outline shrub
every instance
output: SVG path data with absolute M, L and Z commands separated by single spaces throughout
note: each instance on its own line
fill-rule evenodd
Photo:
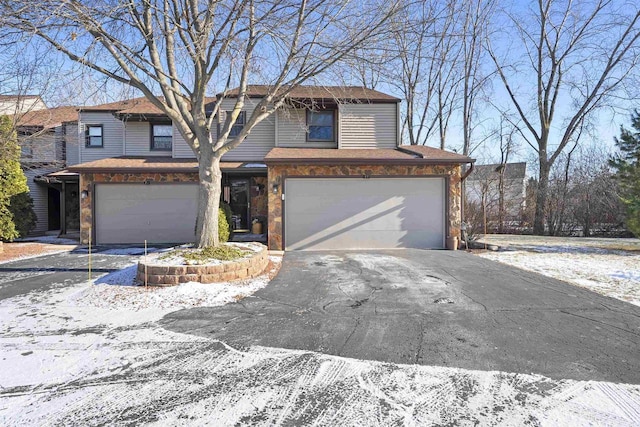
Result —
M 33 200 L 27 191 L 19 194 L 12 196 L 10 200 L 9 209 L 13 216 L 13 221 L 19 237 L 24 237 L 32 231 L 36 224 L 37 217 L 33 208 Z
M 229 222 L 227 218 L 225 210 L 220 206 L 218 216 L 218 236 L 220 244 L 226 243 L 229 239 L 230 235 L 230 229 Z
M 20 154 L 20 149 L 18 145 L 16 133 L 11 120 L 8 116 L 0 116 L 0 239 L 11 241 L 19 235 L 14 222 L 14 217 L 9 208 L 11 199 L 14 195 L 28 191 L 27 180 L 19 164 Z
M 215 247 L 209 247 L 195 251 L 185 251 L 181 252 L 182 257 L 186 260 L 202 262 L 206 262 L 213 259 L 217 260 L 228 261 L 244 257 L 248 252 L 232 246 L 226 245 L 222 245 Z

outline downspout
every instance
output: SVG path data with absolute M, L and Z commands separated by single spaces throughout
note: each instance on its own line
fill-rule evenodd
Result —
M 468 176 L 473 172 L 474 168 L 474 162 L 470 162 L 470 167 L 466 173 L 465 171 L 465 174 L 461 176 L 461 183 L 465 181 Z
M 123 122 L 122 139 L 123 143 L 122 144 L 123 150 L 122 155 L 125 156 L 126 156 L 126 127 L 128 115 L 124 115 L 123 117 L 122 124 Z
M 468 177 L 473 172 L 474 168 L 474 162 L 470 162 L 470 167 L 461 177 L 460 186 L 461 184 L 461 202 L 460 200 L 461 206 L 461 241 L 464 241 L 466 249 L 468 249 L 467 235 L 466 231 L 465 212 L 465 202 L 466 190 L 465 181 Z

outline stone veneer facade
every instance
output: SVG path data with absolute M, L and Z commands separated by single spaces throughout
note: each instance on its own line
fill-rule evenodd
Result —
M 395 176 L 443 176 L 448 177 L 448 206 L 447 213 L 449 237 L 460 237 L 461 217 L 461 165 L 313 165 L 280 164 L 276 165 L 269 165 L 268 172 L 269 191 L 268 206 L 269 215 L 268 222 L 268 246 L 270 250 L 284 250 L 282 238 L 283 230 L 282 190 L 286 177 L 317 177 L 360 176 L 367 175 L 372 177 Z M 278 184 L 279 188 L 278 193 L 274 194 L 271 190 L 274 184 Z
M 88 196 L 80 201 L 80 236 L 82 244 L 87 244 L 89 240 L 89 236 L 93 227 L 93 219 L 92 208 L 93 202 L 94 184 L 103 183 L 141 183 L 146 181 L 153 182 L 198 182 L 198 177 L 197 173 L 149 173 L 97 173 L 91 174 L 83 173 L 80 177 L 80 192 L 87 191 Z
M 80 192 L 87 191 L 88 197 L 80 200 L 80 220 L 81 244 L 88 244 L 89 234 L 93 226 L 92 205 L 92 201 L 95 183 L 141 183 L 146 181 L 158 183 L 185 182 L 198 182 L 198 173 L 152 173 L 101 173 L 89 174 L 85 173 L 80 175 Z M 267 183 L 267 177 L 261 176 L 255 176 L 251 178 L 252 189 L 251 194 L 251 211 L 252 217 L 264 218 L 266 221 L 267 215 L 267 200 L 265 187 Z M 261 185 L 261 190 L 252 190 Z

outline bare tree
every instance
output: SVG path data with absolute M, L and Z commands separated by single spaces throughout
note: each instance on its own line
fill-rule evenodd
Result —
M 500 159 L 499 165 L 497 169 L 498 177 L 498 208 L 497 229 L 498 233 L 504 233 L 505 223 L 507 212 L 506 189 L 506 182 L 505 175 L 507 171 L 509 159 L 515 148 L 515 144 L 514 135 L 516 131 L 514 127 L 507 124 L 504 118 L 501 118 L 498 133 L 499 137 Z
M 606 233 L 618 228 L 623 222 L 624 210 L 618 192 L 618 188 L 607 163 L 610 153 L 605 150 L 601 143 L 597 142 L 580 150 L 572 172 L 574 179 L 570 195 L 570 209 L 574 224 L 580 227 L 583 236 L 587 237 L 597 233 Z
M 484 43 L 489 33 L 490 25 L 495 8 L 495 0 L 468 0 L 463 3 L 463 21 L 461 38 L 462 58 L 462 72 L 463 78 L 461 91 L 462 105 L 463 149 L 463 155 L 469 155 L 472 150 L 472 135 L 474 127 L 474 117 L 478 99 L 493 73 L 483 72 L 484 59 L 486 55 Z
M 640 58 L 640 11 L 634 2 L 603 0 L 579 2 L 568 0 L 537 0 L 535 11 L 528 16 L 516 13 L 507 13 L 509 24 L 516 30 L 507 34 L 509 41 L 503 41 L 502 45 L 511 47 L 505 58 L 497 52 L 498 43 L 489 44 L 489 53 L 507 93 L 510 104 L 524 125 L 518 130 L 537 153 L 539 170 L 534 227 L 534 234 L 544 234 L 544 223 L 550 171 L 556 161 L 594 111 L 603 106 L 613 106 L 614 97 L 623 89 L 623 82 L 636 67 Z M 531 87 L 521 83 L 527 80 L 522 76 L 531 76 L 535 82 Z M 516 49 L 520 54 L 519 60 L 514 60 Z M 516 44 L 512 33 L 519 36 Z
M 256 125 L 280 108 L 295 87 L 323 73 L 338 61 L 387 29 L 386 24 L 397 8 L 395 2 L 371 0 L 366 5 L 348 0 L 246 0 L 117 0 L 111 1 L 43 0 L 34 8 L 31 0 L 0 0 L 4 28 L 16 29 L 23 34 L 32 34 L 48 43 L 70 59 L 112 79 L 135 88 L 169 117 L 194 152 L 199 164 L 199 209 L 196 230 L 196 246 L 203 247 L 218 245 L 218 208 L 221 190 L 220 160 L 223 154 L 238 146 Z M 237 136 L 230 137 L 231 130 L 243 107 L 250 77 L 258 72 L 269 88 Z M 218 138 L 212 135 L 224 99 L 229 96 L 232 85 L 239 87 L 233 96 L 236 103 L 221 126 Z M 220 94 L 213 102 L 206 96 L 213 88 Z
M 406 109 L 403 119 L 403 129 L 411 145 L 423 145 L 431 138 L 437 135 L 440 146 L 444 147 L 450 117 L 455 107 L 456 89 L 460 80 L 456 68 L 460 53 L 459 39 L 455 33 L 458 16 L 455 12 L 456 1 L 443 4 L 430 0 L 422 0 L 406 6 L 396 20 L 393 43 L 397 54 L 396 60 L 387 63 L 387 79 L 391 85 L 397 88 L 406 104 Z

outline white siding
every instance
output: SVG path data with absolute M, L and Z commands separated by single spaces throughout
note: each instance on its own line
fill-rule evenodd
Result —
M 29 193 L 34 202 L 34 211 L 37 217 L 36 226 L 31 232 L 35 234 L 42 234 L 48 230 L 48 189 L 46 185 L 36 183 L 32 180 L 35 176 L 48 174 L 57 170 L 56 168 L 42 168 L 32 169 L 27 167 L 24 171 L 29 189 Z
M 171 156 L 171 151 L 154 151 L 150 149 L 151 125 L 149 122 L 129 121 L 125 123 L 125 147 L 127 156 L 152 156 L 167 157 Z
M 394 103 L 387 103 L 383 104 L 340 104 L 339 109 L 340 124 L 339 131 L 339 148 L 345 149 L 372 148 L 395 148 L 397 141 L 397 105 Z
M 78 130 L 78 123 L 69 123 L 65 125 L 66 133 L 65 132 L 66 155 L 66 162 L 67 166 L 75 165 L 79 163 L 79 147 L 78 143 L 79 139 Z
M 306 110 L 300 109 L 287 108 L 278 111 L 277 123 L 278 123 L 277 139 L 276 146 L 281 147 L 322 148 L 337 148 L 337 142 L 333 141 L 326 142 L 318 141 L 306 141 L 307 133 Z
M 195 154 L 189 145 L 187 144 L 177 128 L 174 125 L 173 130 L 172 157 L 177 158 L 195 158 Z
M 262 161 L 267 153 L 275 146 L 275 119 L 272 115 L 256 125 L 249 135 L 239 146 L 227 153 L 222 158 L 223 161 Z M 246 113 L 246 118 L 249 119 L 258 101 L 254 99 L 248 99 L 243 109 Z M 235 99 L 226 99 L 222 105 L 222 110 L 226 111 L 232 109 L 235 102 Z M 218 132 L 215 128 L 211 132 Z
M 336 142 L 306 142 L 307 131 L 306 118 L 306 110 L 302 109 L 285 108 L 277 111 L 277 137 L 276 146 L 281 147 L 329 148 L 334 148 L 337 146 Z
M 115 118 L 111 112 L 84 112 L 80 111 L 79 116 L 80 116 L 78 142 L 80 146 L 80 163 L 88 162 L 105 158 L 117 157 L 123 155 L 123 122 Z M 97 148 L 86 148 L 84 138 L 85 126 L 93 124 L 98 125 L 103 125 L 103 147 Z

